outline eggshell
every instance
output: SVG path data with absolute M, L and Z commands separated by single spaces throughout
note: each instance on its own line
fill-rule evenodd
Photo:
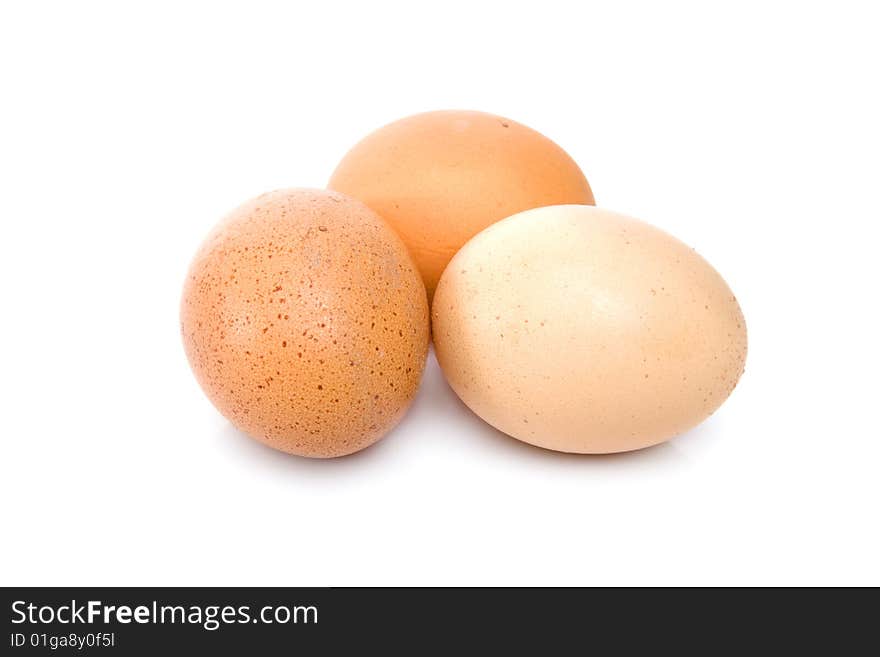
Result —
M 743 371 L 746 354 L 746 327 L 739 305 L 724 280 L 705 260 L 678 240 L 650 225 L 599 208 L 567 205 L 530 210 L 496 223 L 468 242 L 452 260 L 437 288 L 432 310 L 436 356 L 451 387 L 475 413 L 500 430 L 527 443 L 563 452 L 604 453 L 632 450 L 660 443 L 694 426 L 714 412 L 733 390 Z
M 408 117 L 381 128 L 365 138 L 345 156 L 332 176 L 329 187 L 362 200 L 390 223 L 406 243 L 422 275 L 430 299 L 443 270 L 456 251 L 471 237 L 487 226 L 514 213 L 541 206 L 570 203 L 593 204 L 594 200 L 589 184 L 576 163 L 555 143 L 532 129 L 504 117 L 473 111 L 436 111 Z
M 221 223 L 195 256 L 186 281 L 181 306 L 181 329 L 186 352 L 197 379 L 216 408 L 241 430 L 278 450 L 310 457 L 336 457 L 358 451 L 378 440 L 401 419 L 417 388 L 424 367 L 429 337 L 428 307 L 424 286 L 404 245 L 383 220 L 360 202 L 330 191 L 295 189 L 267 193 L 239 207 Z

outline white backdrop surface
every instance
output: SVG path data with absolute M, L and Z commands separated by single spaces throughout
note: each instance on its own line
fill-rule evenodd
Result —
M 619 3 L 442 2 L 182 3 L 5 3 L 0 11 L 0 283 L 2 294 L 0 583 L 7 585 L 718 584 L 880 584 L 878 380 L 878 241 L 880 158 L 877 18 L 869 2 Z M 750 348 L 745 376 L 729 401 L 707 423 L 665 445 L 624 456 L 580 457 L 545 452 L 505 437 L 470 414 L 447 387 L 432 355 L 417 400 L 402 424 L 380 444 L 352 457 L 322 463 L 276 453 L 238 434 L 209 404 L 189 371 L 178 335 L 178 299 L 189 259 L 212 224 L 239 203 L 266 190 L 294 186 L 323 187 L 343 153 L 368 131 L 406 114 L 441 108 L 479 109 L 509 116 L 557 140 L 585 169 L 599 205 L 653 222 L 693 246 L 721 272 L 738 296 L 749 326 Z

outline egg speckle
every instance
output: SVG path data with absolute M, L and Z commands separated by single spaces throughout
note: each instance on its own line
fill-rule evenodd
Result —
M 363 449 L 383 436 L 399 421 L 416 391 L 423 370 L 429 337 L 427 301 L 423 284 L 404 245 L 382 219 L 358 201 L 335 192 L 295 189 L 267 193 L 241 206 L 220 223 L 196 255 L 186 280 L 181 305 L 181 329 L 186 353 L 198 381 L 215 406 L 238 428 L 268 445 L 289 453 L 314 457 L 340 456 Z
M 535 209 L 515 215 L 485 229 L 459 251 L 441 279 L 432 304 L 433 333 L 437 358 L 450 385 L 468 406 L 491 425 L 520 440 L 554 450 L 581 453 L 606 453 L 637 449 L 665 441 L 704 420 L 728 397 L 742 375 L 746 354 L 746 326 L 738 304 L 726 283 L 704 259 L 673 237 L 643 222 L 593 207 L 567 205 Z
M 459 248 L 471 237 L 492 223 L 517 212 L 542 206 L 567 203 L 594 204 L 592 191 L 581 169 L 564 150 L 542 134 L 507 118 L 475 111 L 435 111 L 404 118 L 377 130 L 352 148 L 333 173 L 329 187 L 362 200 L 390 223 L 406 243 L 422 275 L 430 298 L 446 265 Z

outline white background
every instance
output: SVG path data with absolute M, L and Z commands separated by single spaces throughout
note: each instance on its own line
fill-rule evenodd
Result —
M 0 10 L 0 283 L 2 290 L 0 583 L 7 585 L 720 584 L 880 584 L 878 513 L 880 494 L 878 255 L 880 129 L 878 20 L 870 2 L 643 3 L 445 2 L 178 3 L 8 2 Z M 276 453 L 238 434 L 209 404 L 188 369 L 178 334 L 178 299 L 189 259 L 212 224 L 240 202 L 272 188 L 324 185 L 338 160 L 353 143 L 380 125 L 414 112 L 466 107 L 503 114 L 541 131 L 564 146 L 586 171 L 599 205 L 653 222 L 697 248 L 725 277 L 741 301 L 751 336 L 746 373 L 730 400 L 705 424 L 664 446 L 626 455 L 581 458 L 542 451 L 501 435 L 470 414 L 447 387 L 432 356 L 415 404 L 399 428 L 373 448 L 340 461 L 311 461 Z

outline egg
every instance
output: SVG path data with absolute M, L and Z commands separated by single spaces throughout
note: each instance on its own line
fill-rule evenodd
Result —
M 198 382 L 217 409 L 242 431 L 276 449 L 308 457 L 336 457 L 361 450 L 378 440 L 400 421 L 418 386 L 425 362 L 429 337 L 429 318 L 425 289 L 405 246 L 387 224 L 361 202 L 332 191 L 292 189 L 267 193 L 237 208 L 214 230 L 194 258 L 183 289 L 180 317 L 184 348 Z
M 553 450 L 578 453 L 606 453 L 633 450 L 660 443 L 698 424 L 714 412 L 733 390 L 743 372 L 747 345 L 745 322 L 736 298 L 720 275 L 692 249 L 658 229 L 634 219 L 595 207 L 567 205 L 528 210 L 492 225 L 470 240 L 453 258 L 440 281 L 431 307 L 436 355 L 449 384 L 469 408 L 494 427 L 522 441 Z
M 328 183 L 330 188 L 360 199 L 389 222 L 406 243 L 421 273 L 430 299 L 445 267 L 455 253 L 469 238 L 496 221 L 523 210 L 554 204 L 594 204 L 590 186 L 580 168 L 564 150 L 545 136 L 508 118 L 474 111 L 435 111 L 405 118 L 377 130 L 352 148 L 339 164 Z

